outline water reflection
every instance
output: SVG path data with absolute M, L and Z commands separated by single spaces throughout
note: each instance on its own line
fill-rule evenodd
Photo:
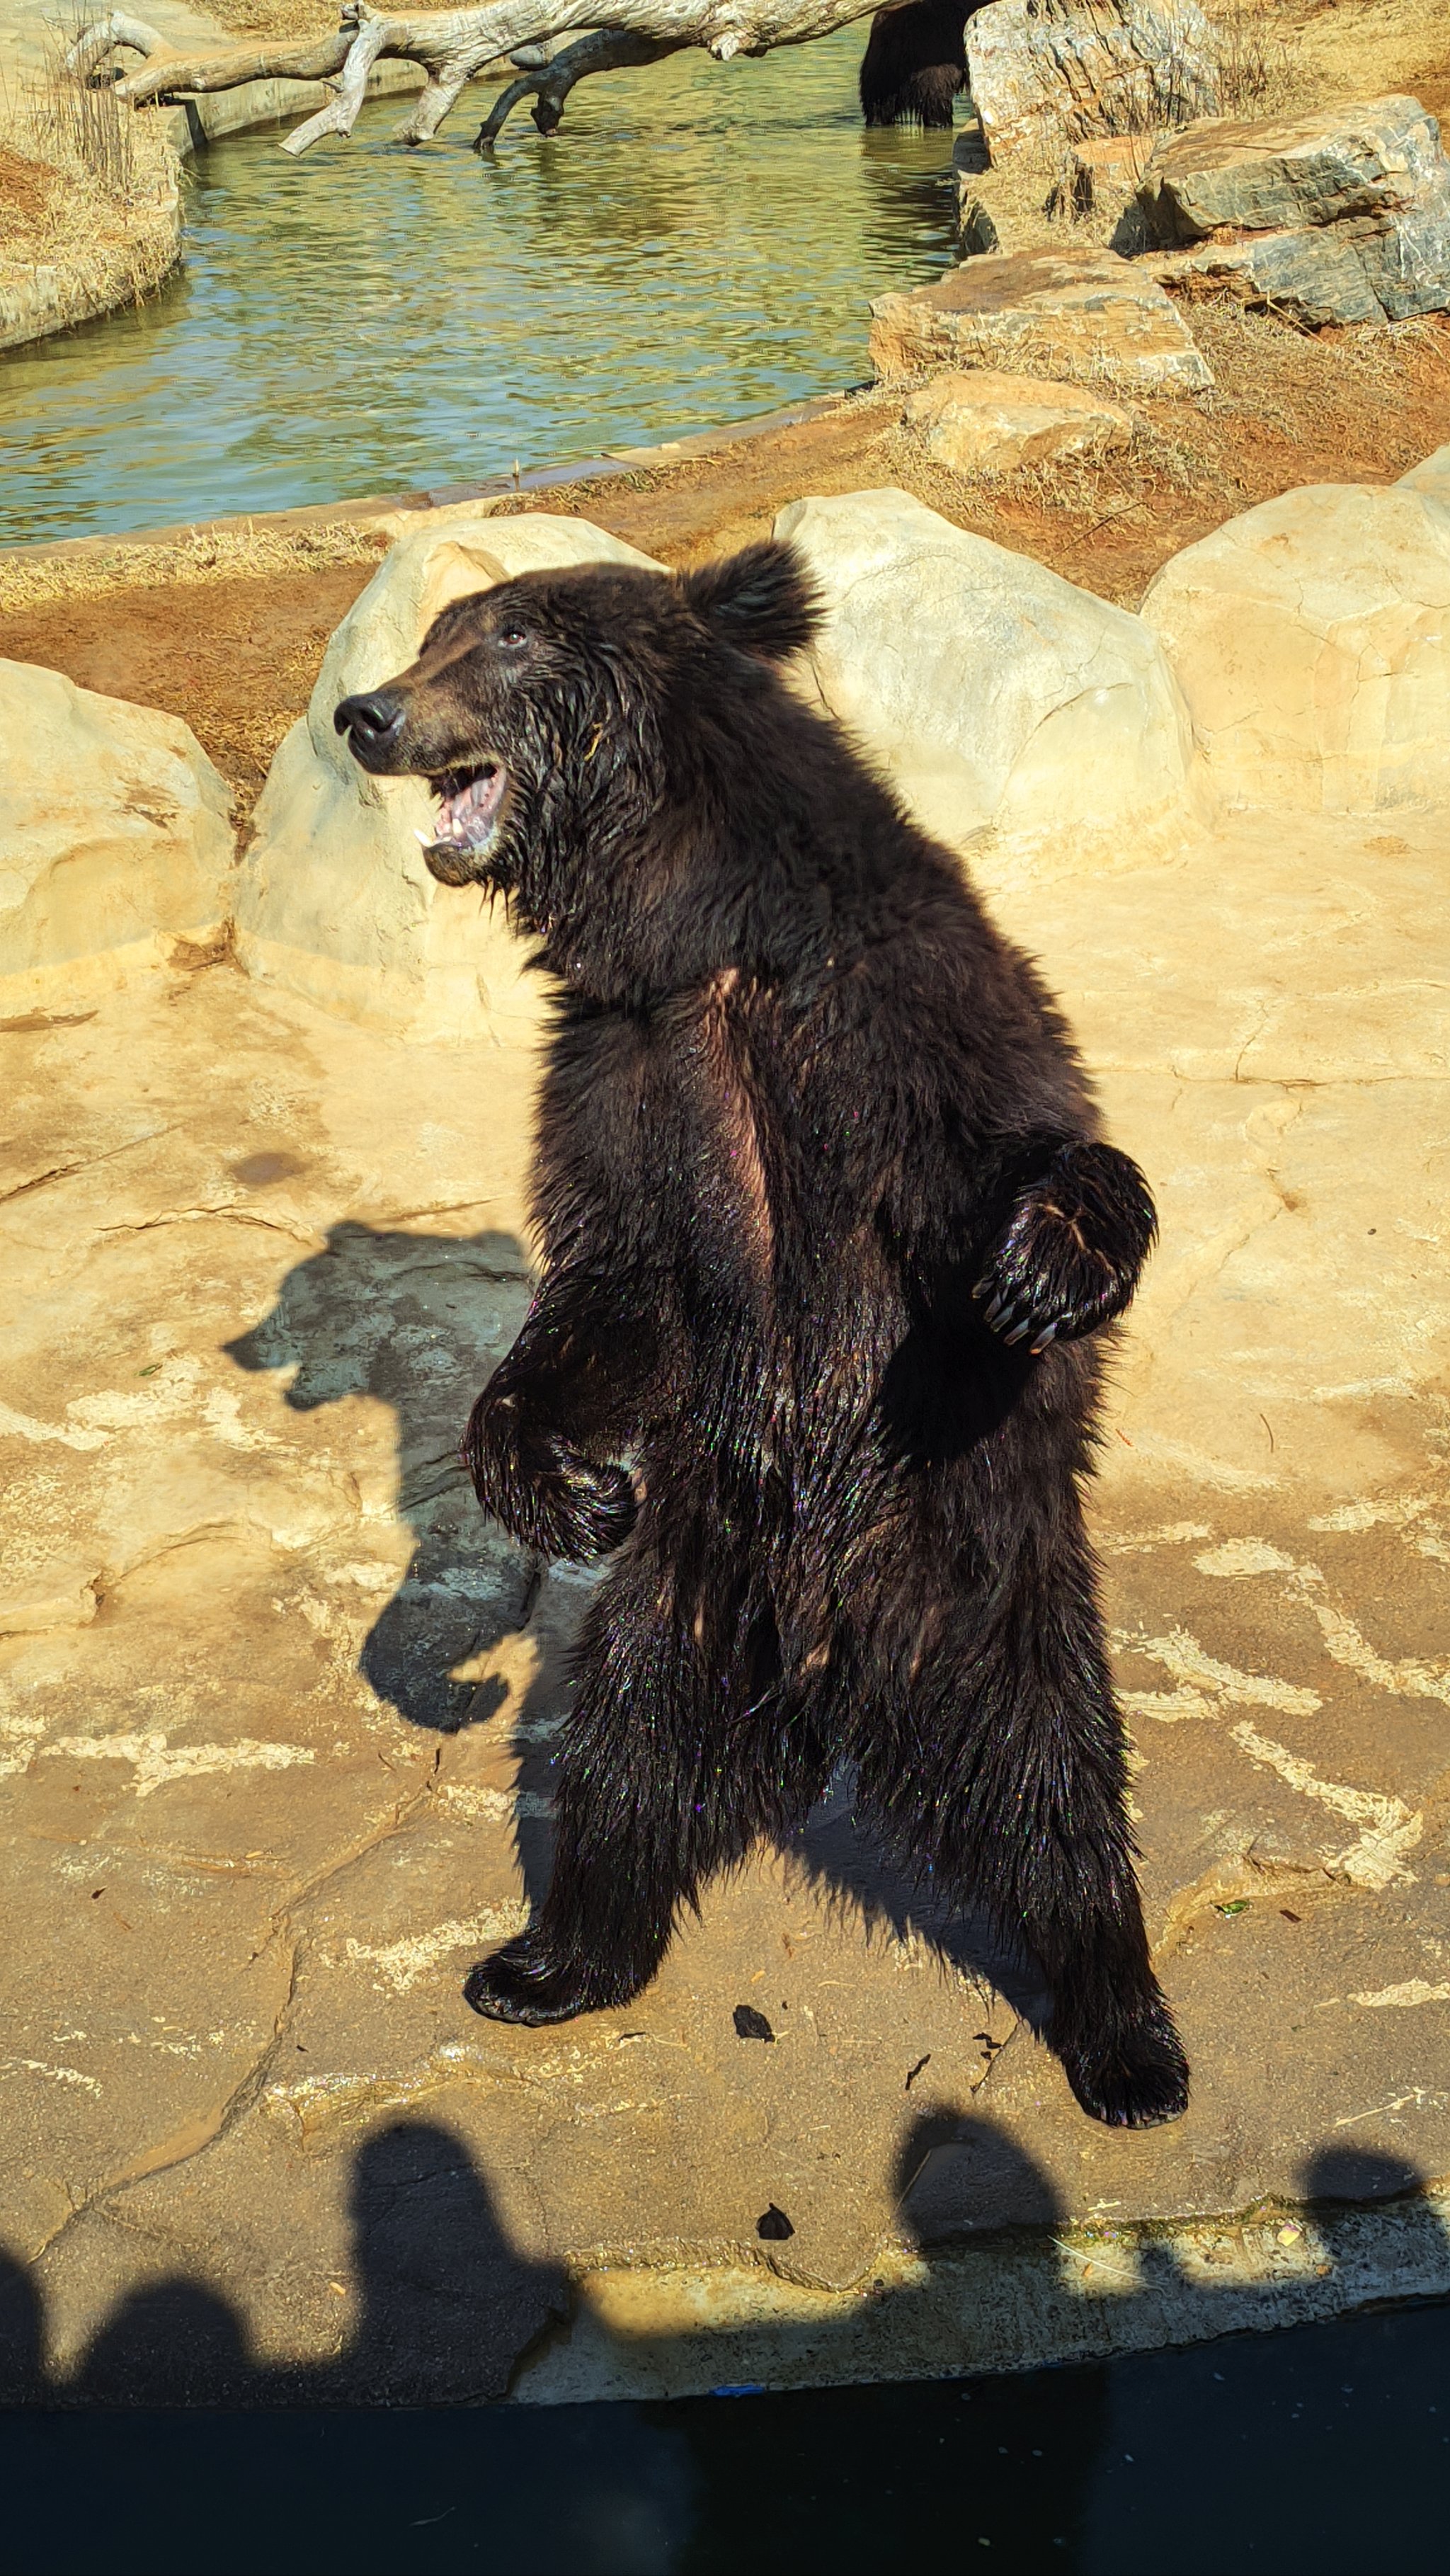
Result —
M 699 52 L 580 86 L 559 137 L 542 141 L 522 116 L 488 165 L 467 149 L 477 119 L 465 101 L 437 146 L 414 154 L 390 142 L 398 100 L 366 109 L 351 145 L 326 144 L 298 164 L 279 153 L 272 133 L 210 146 L 188 173 L 189 265 L 150 307 L 0 358 L 0 540 L 18 542 L 457 481 L 657 437 L 831 389 L 865 375 L 866 299 L 886 287 L 926 278 L 953 256 L 946 137 L 862 130 L 854 94 L 862 31 L 850 27 L 828 40 L 721 67 Z

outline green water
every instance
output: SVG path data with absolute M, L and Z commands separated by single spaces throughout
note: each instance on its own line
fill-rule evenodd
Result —
M 187 173 L 188 264 L 150 306 L 0 357 L 0 542 L 16 543 L 467 481 L 718 423 L 863 379 L 868 297 L 931 276 L 953 257 L 948 137 L 864 132 L 854 97 L 862 27 L 810 45 L 721 67 L 699 52 L 580 85 L 557 138 L 541 139 L 522 110 L 488 163 L 467 148 L 492 91 L 471 89 L 434 146 L 412 152 L 389 139 L 408 102 L 384 99 L 364 111 L 351 143 L 325 142 L 298 163 L 279 152 L 274 131 L 207 146 Z

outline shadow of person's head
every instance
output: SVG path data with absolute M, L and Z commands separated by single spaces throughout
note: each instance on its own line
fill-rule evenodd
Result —
M 365 2139 L 355 2158 L 350 2195 L 352 2257 L 360 2306 L 358 2331 L 332 2373 L 337 2395 L 365 2400 L 385 2389 L 392 2404 L 470 2403 L 504 2394 L 517 2355 L 569 2307 L 563 2270 L 533 2258 L 514 2242 L 466 2145 L 439 2122 L 409 2119 L 394 2121 Z
M 41 2308 L 32 2277 L 24 2265 L 0 2249 L 0 2406 L 10 2407 L 34 2403 L 42 2393 L 44 2377 Z
M 1393 2273 L 1401 2272 L 1407 2281 L 1427 2266 L 1431 2278 L 1443 2275 L 1446 2229 L 1438 2209 L 1426 2194 L 1427 2177 L 1418 2165 L 1400 2152 L 1336 2142 L 1322 2145 L 1304 2164 L 1301 2187 L 1322 2250 L 1338 2271 L 1350 2277 L 1367 2266 L 1366 2279 L 1389 2281 Z
M 254 2402 L 266 2376 L 251 2356 L 241 2323 L 226 2300 L 193 2279 L 173 2278 L 139 2287 L 122 2300 L 92 2341 L 72 2392 L 94 2407 L 172 2407 Z
M 973 2110 L 936 2107 L 918 2117 L 907 2133 L 895 2158 L 894 2191 L 902 2233 L 923 2253 L 939 2252 L 1013 2230 L 1061 2226 L 1064 2206 L 1052 2182 L 1023 2147 L 995 2121 Z

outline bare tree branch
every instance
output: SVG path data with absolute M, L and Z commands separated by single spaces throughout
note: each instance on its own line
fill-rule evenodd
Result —
M 541 134 L 550 134 L 558 128 L 569 93 L 581 78 L 602 72 L 651 64 L 683 48 L 680 40 L 651 38 L 620 31 L 599 29 L 581 38 L 537 67 L 527 64 L 523 74 L 502 91 L 476 137 L 473 149 L 481 153 L 491 150 L 510 113 L 527 97 L 534 96 L 533 121 Z M 515 49 L 515 62 L 532 49 Z
M 285 139 L 282 149 L 298 154 L 326 134 L 348 135 L 364 99 L 368 71 L 384 56 L 417 62 L 428 76 L 416 104 L 397 132 L 410 144 L 431 139 L 469 81 L 494 67 L 517 62 L 528 77 L 497 102 L 479 140 L 490 141 L 517 100 L 533 91 L 554 125 L 570 88 L 589 72 L 656 60 L 673 51 L 699 45 L 721 61 L 815 40 L 872 13 L 878 0 L 483 0 L 483 5 L 385 16 L 364 0 L 345 0 L 338 34 L 301 43 L 256 42 L 206 54 L 180 52 L 144 23 L 115 13 L 82 29 L 69 58 L 93 79 L 107 78 L 112 55 L 124 50 L 142 54 L 142 64 L 115 83 L 118 95 L 136 102 L 226 90 L 262 79 L 328 80 L 341 73 L 335 97 Z M 577 39 L 553 57 L 555 40 Z
M 67 68 L 104 80 L 104 66 L 114 50 L 140 52 L 144 66 L 115 82 L 118 95 L 135 104 L 179 94 L 203 94 L 229 89 L 256 80 L 279 78 L 320 80 L 343 70 L 356 33 L 350 25 L 327 37 L 281 44 L 269 39 L 194 56 L 180 51 L 146 23 L 116 13 L 84 29 L 66 56 Z

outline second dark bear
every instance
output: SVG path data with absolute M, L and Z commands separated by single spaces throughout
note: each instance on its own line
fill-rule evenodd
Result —
M 1127 1306 L 1155 1228 L 1138 1169 L 1104 1142 L 1078 1058 L 1032 966 L 995 932 L 953 857 L 922 834 L 842 732 L 787 688 L 778 667 L 810 639 L 816 612 L 797 559 L 766 544 L 680 578 L 609 565 L 525 576 L 445 609 L 409 672 L 338 707 L 336 720 L 367 769 L 429 775 L 441 802 L 429 866 L 445 883 L 499 888 L 561 990 L 540 1103 L 534 1200 L 542 1279 L 520 1336 L 473 1411 L 465 1448 L 481 1500 L 525 1547 L 581 1561 L 613 1553 L 578 1646 L 576 1695 L 558 1755 L 553 1881 L 526 1932 L 471 1972 L 467 1997 L 484 2014 L 535 2024 L 629 2001 L 657 1971 L 680 1911 L 759 1837 L 793 1831 L 844 1759 L 889 1842 L 960 1904 L 981 1903 L 1042 1962 L 1055 1996 L 1048 2034 L 1084 2109 L 1115 2124 L 1171 2119 L 1186 2104 L 1186 2062 L 1148 1957 L 1125 1809 L 1125 1759 L 1081 1509 L 1100 1373 L 1093 1333 Z
M 890 127 L 903 124 L 949 130 L 953 125 L 953 101 L 968 81 L 963 29 L 979 0 L 965 7 L 960 0 L 898 0 L 896 5 L 876 11 L 857 80 L 861 109 L 867 127 Z

